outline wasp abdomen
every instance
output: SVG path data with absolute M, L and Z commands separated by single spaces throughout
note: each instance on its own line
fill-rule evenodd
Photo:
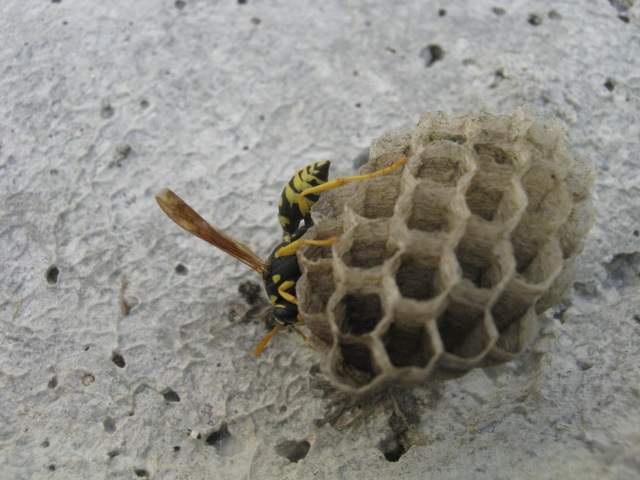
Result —
M 326 183 L 328 179 L 330 163 L 329 161 L 323 161 L 309 165 L 297 172 L 286 185 L 282 192 L 279 203 L 279 220 L 285 236 L 293 236 L 298 229 L 300 222 L 304 219 L 306 226 L 312 225 L 310 214 L 303 215 L 299 208 L 298 197 L 301 192 L 310 188 Z M 310 207 L 317 202 L 319 196 L 315 194 L 311 194 L 306 197 L 307 204 Z

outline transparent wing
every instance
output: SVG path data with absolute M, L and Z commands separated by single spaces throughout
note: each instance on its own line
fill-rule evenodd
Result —
M 160 207 L 174 222 L 187 231 L 211 244 L 225 252 L 254 269 L 262 276 L 266 269 L 266 264 L 246 245 L 225 234 L 211 225 L 206 221 L 194 210 L 176 194 L 170 190 L 165 188 L 156 195 L 156 199 Z

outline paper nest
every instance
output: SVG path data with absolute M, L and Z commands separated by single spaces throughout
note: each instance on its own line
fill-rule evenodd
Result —
M 456 377 L 474 368 L 507 362 L 520 353 L 539 332 L 539 315 L 562 299 L 572 287 L 576 254 L 581 250 L 583 238 L 593 224 L 594 212 L 589 193 L 594 177 L 591 165 L 573 155 L 564 142 L 566 125 L 527 105 L 510 116 L 448 114 L 441 112 L 423 114 L 415 129 L 388 133 L 372 142 L 369 162 L 360 171 L 366 174 L 389 166 L 402 156 L 410 158 L 404 168 L 384 176 L 356 182 L 323 193 L 313 210 L 314 225 L 305 238 L 322 239 L 339 235 L 340 241 L 330 247 L 304 246 L 297 253 L 303 275 L 297 285 L 300 312 L 325 355 L 332 382 L 342 389 L 363 393 L 390 384 L 410 386 L 423 382 L 427 376 Z

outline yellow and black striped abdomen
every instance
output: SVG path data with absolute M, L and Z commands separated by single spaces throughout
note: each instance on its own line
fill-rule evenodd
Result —
M 301 192 L 309 188 L 317 186 L 326 183 L 328 179 L 330 162 L 328 161 L 311 164 L 298 171 L 291 179 L 285 187 L 281 195 L 279 203 L 279 220 L 284 232 L 284 237 L 289 238 L 297 231 L 300 223 L 304 219 L 306 227 L 312 224 L 311 218 L 308 212 L 306 216 L 300 211 L 298 197 Z M 311 194 L 305 197 L 308 204 L 309 208 L 318 201 L 319 195 Z

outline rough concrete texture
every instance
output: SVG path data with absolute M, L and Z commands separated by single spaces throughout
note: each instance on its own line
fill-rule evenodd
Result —
M 0 7 L 0 236 L 2 340 L 0 344 L 0 462 L 2 479 L 74 478 L 330 478 L 619 479 L 640 478 L 640 212 L 638 140 L 640 136 L 640 7 L 635 0 L 400 2 L 373 0 L 360 2 L 162 1 L 6 0 Z M 599 217 L 586 242 L 574 294 L 551 314 L 537 342 L 514 362 L 450 381 L 358 401 L 324 390 L 317 356 L 291 332 L 279 334 L 257 359 L 249 353 L 266 332 L 257 312 L 263 304 L 238 286 L 258 278 L 248 268 L 179 229 L 156 206 L 153 194 L 163 186 L 171 187 L 212 222 L 265 255 L 280 236 L 276 215 L 278 192 L 298 167 L 331 158 L 334 177 L 354 171 L 354 159 L 384 130 L 414 123 L 424 111 L 509 114 L 525 102 L 537 105 L 566 121 L 574 151 L 594 161 L 598 173 L 594 193 Z

